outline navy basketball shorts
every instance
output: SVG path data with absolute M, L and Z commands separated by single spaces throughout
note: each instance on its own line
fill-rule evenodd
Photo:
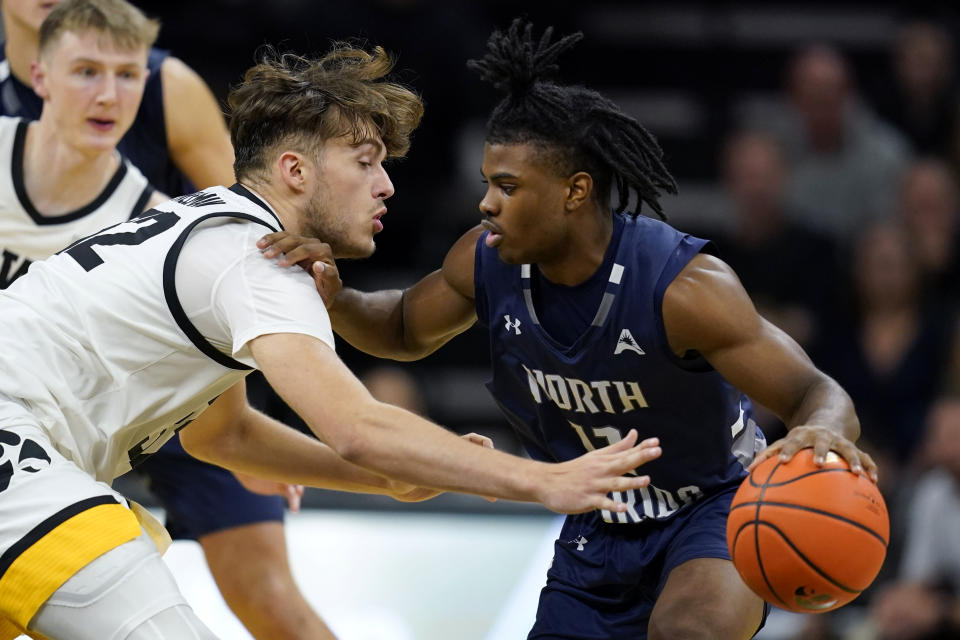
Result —
M 136 467 L 135 471 L 146 475 L 151 490 L 166 512 L 166 527 L 173 539 L 188 539 L 195 540 L 204 535 L 239 526 L 268 521 L 284 521 L 284 499 L 280 496 L 265 496 L 253 493 L 244 488 L 231 472 L 223 468 L 203 462 L 192 457 L 182 447 L 178 435 L 168 441 L 162 448 Z
M 605 523 L 597 511 L 568 516 L 556 541 L 553 563 L 547 574 L 547 583 L 541 592 L 536 621 L 527 640 L 607 640 L 616 639 L 645 640 L 650 615 L 671 571 L 679 565 L 696 558 L 730 558 L 726 542 L 726 523 L 732 498 L 738 487 L 734 486 L 699 502 L 665 523 L 653 522 L 634 525 Z

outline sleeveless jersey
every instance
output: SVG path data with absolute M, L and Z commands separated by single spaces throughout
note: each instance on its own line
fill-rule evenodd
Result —
M 91 202 L 73 212 L 47 217 L 38 211 L 30 200 L 24 184 L 23 160 L 28 121 L 0 116 L 0 253 L 0 289 L 6 288 L 18 277 L 24 274 L 33 261 L 44 259 L 75 241 L 110 225 L 140 215 L 153 192 L 145 177 L 124 158 L 103 191 Z
M 663 326 L 661 308 L 664 291 L 680 271 L 707 243 L 650 218 L 624 216 L 621 234 L 610 242 L 619 243 L 603 296 L 591 324 L 570 347 L 559 343 L 541 327 L 531 296 L 531 265 L 508 265 L 499 260 L 496 250 L 485 246 L 485 232 L 477 244 L 475 260 L 476 305 L 479 321 L 489 328 L 493 376 L 487 387 L 533 458 L 545 461 L 565 461 L 622 439 L 634 427 L 641 438 L 660 437 L 663 456 L 638 468 L 638 473 L 651 476 L 650 487 L 611 496 L 629 507 L 625 513 L 601 512 L 607 522 L 631 523 L 669 518 L 702 497 L 739 483 L 745 475 L 744 466 L 764 444 L 762 433 L 753 421 L 750 401 L 721 377 L 702 357 L 678 358 L 670 349 Z
M 310 276 L 301 269 L 284 269 L 262 256 L 255 243 L 259 236 L 282 227 L 270 208 L 240 185 L 230 188 L 216 187 L 163 203 L 143 216 L 116 225 L 77 242 L 47 260 L 35 262 L 28 274 L 0 293 L 0 393 L 24 403 L 61 453 L 100 480 L 109 482 L 153 452 L 223 392 L 244 377 L 255 364 L 245 343 L 258 335 L 280 331 L 309 334 L 334 347 L 328 314 Z M 238 294 L 226 301 L 216 293 L 230 286 Z M 189 302 L 204 299 L 206 306 Z
M 169 154 L 164 117 L 161 65 L 169 55 L 169 51 L 154 48 L 149 51 L 147 66 L 150 74 L 146 82 L 143 98 L 136 117 L 131 127 L 117 145 L 118 151 L 132 162 L 156 188 L 170 196 L 189 193 L 195 190 L 188 180 L 175 166 Z M 11 72 L 4 48 L 0 46 L 0 115 L 21 117 L 30 120 L 39 119 L 42 110 L 43 102 L 30 86 L 19 81 Z

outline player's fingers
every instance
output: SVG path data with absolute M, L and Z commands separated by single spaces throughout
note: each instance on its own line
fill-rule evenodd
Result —
M 609 486 L 609 491 L 620 492 L 643 488 L 649 486 L 650 482 L 650 476 L 621 476 L 613 479 Z
M 292 249 L 285 255 L 281 262 L 285 261 L 290 264 L 297 264 L 307 270 L 312 265 L 314 261 L 321 261 L 331 265 L 335 263 L 331 248 L 328 244 L 317 240 L 311 240 Z
M 638 437 L 637 429 L 630 429 L 626 436 L 619 441 L 610 444 L 597 450 L 605 454 L 614 454 L 628 450 L 633 447 Z
M 761 462 L 778 454 L 783 444 L 783 440 L 778 440 L 761 451 L 756 454 L 751 464 L 747 467 L 747 471 L 752 472 Z
M 339 292 L 342 288 L 342 282 L 336 267 L 317 260 L 313 265 L 311 269 L 316 289 L 323 300 L 326 307 L 330 308 Z
M 461 437 L 475 444 L 488 448 L 494 448 L 493 440 L 488 437 L 480 434 L 471 432 Z
M 865 452 L 861 451 L 859 453 L 864 469 L 869 476 L 875 483 L 878 482 L 878 466 L 871 456 Z
M 290 511 L 295 513 L 300 510 L 302 494 L 303 494 L 303 487 L 299 485 L 287 485 L 286 497 Z
M 309 245 L 299 245 L 283 253 L 277 263 L 279 266 L 289 266 L 303 262 L 308 267 L 314 260 L 318 260 L 319 258 L 314 257 L 314 251 Z
M 785 439 L 780 449 L 779 457 L 782 462 L 788 462 L 800 449 L 809 447 L 810 445 L 804 442 L 793 439 Z
M 606 496 L 602 496 L 595 505 L 595 508 L 614 512 L 626 512 L 628 505 L 624 503 L 618 502 Z
M 272 232 L 264 235 L 256 243 L 258 248 L 264 249 L 270 246 L 275 242 L 289 235 L 287 231 L 281 231 L 277 232 Z
M 616 460 L 615 468 L 622 473 L 631 470 L 648 462 L 658 457 L 662 454 L 662 449 L 658 446 L 646 446 L 638 445 L 617 459 Z
M 287 232 L 280 232 L 276 234 L 270 234 L 274 236 L 268 244 L 260 249 L 265 257 L 270 258 L 275 257 L 293 250 L 305 240 L 303 237 L 291 234 Z
M 853 444 L 848 441 L 837 443 L 833 448 L 848 464 L 852 472 L 859 475 L 863 472 L 863 467 L 861 459 L 861 453 Z
M 813 461 L 816 466 L 821 466 L 825 463 L 827 455 L 831 449 L 831 442 L 825 438 L 818 438 L 813 447 L 814 450 Z

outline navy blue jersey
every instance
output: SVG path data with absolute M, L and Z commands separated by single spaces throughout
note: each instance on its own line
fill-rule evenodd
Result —
M 512 266 L 500 262 L 496 250 L 485 246 L 485 232 L 477 245 L 475 263 L 476 303 L 479 321 L 489 328 L 493 376 L 488 388 L 532 457 L 544 461 L 566 461 L 619 440 L 633 427 L 642 438 L 659 436 L 664 455 L 639 470 L 652 478 L 650 487 L 612 497 L 628 505 L 627 513 L 602 512 L 604 520 L 623 523 L 669 518 L 687 505 L 737 483 L 745 476 L 744 465 L 763 444 L 762 434 L 753 420 L 751 402 L 697 354 L 681 359 L 672 352 L 666 338 L 661 309 L 664 291 L 684 266 L 707 245 L 707 241 L 686 235 L 655 219 L 625 216 L 610 242 L 618 244 L 615 258 L 610 265 L 606 288 L 590 325 L 569 347 L 556 340 L 540 325 L 530 289 L 531 265 Z
M 144 95 L 134 123 L 117 145 L 118 151 L 132 162 L 146 177 L 153 187 L 172 197 L 195 191 L 195 189 L 173 163 L 168 150 L 162 94 L 161 64 L 169 55 L 169 51 L 154 48 L 149 51 L 148 62 L 149 76 L 146 83 Z M 0 115 L 14 116 L 36 121 L 40 117 L 43 103 L 30 86 L 23 84 L 12 74 L 5 56 L 5 49 L 0 46 Z

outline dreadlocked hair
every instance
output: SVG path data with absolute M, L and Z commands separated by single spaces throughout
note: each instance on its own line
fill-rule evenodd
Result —
M 616 187 L 618 199 L 615 211 L 625 212 L 632 192 L 637 196 L 636 216 L 644 202 L 662 219 L 666 217 L 658 201 L 662 193 L 677 193 L 676 181 L 663 163 L 663 152 L 653 135 L 611 101 L 595 91 L 582 86 L 560 84 L 554 79 L 559 70 L 557 58 L 583 38 L 582 31 L 567 35 L 552 43 L 553 27 L 547 27 L 537 42 L 533 36 L 533 25 L 517 17 L 506 32 L 495 31 L 488 40 L 488 52 L 483 58 L 468 61 L 467 66 L 507 96 L 496 105 L 488 120 L 486 141 L 491 144 L 532 144 L 548 166 L 562 175 L 569 175 L 580 170 L 590 173 L 596 185 L 594 192 L 600 204 L 608 208 L 611 190 Z
M 267 167 L 269 153 L 278 145 L 289 145 L 302 151 L 314 150 L 324 142 L 340 135 L 349 135 L 355 144 L 375 136 L 383 141 L 388 157 L 403 157 L 409 148 L 411 135 L 423 116 L 423 105 L 419 96 L 404 86 L 388 80 L 387 76 L 393 68 L 393 61 L 383 48 L 376 46 L 372 52 L 337 41 L 330 51 L 317 60 L 288 53 L 281 54 L 271 47 L 265 47 L 260 63 L 247 70 L 242 83 L 231 91 L 227 100 L 231 111 L 230 131 L 235 153 L 234 171 L 238 179 L 246 175 L 263 171 Z

